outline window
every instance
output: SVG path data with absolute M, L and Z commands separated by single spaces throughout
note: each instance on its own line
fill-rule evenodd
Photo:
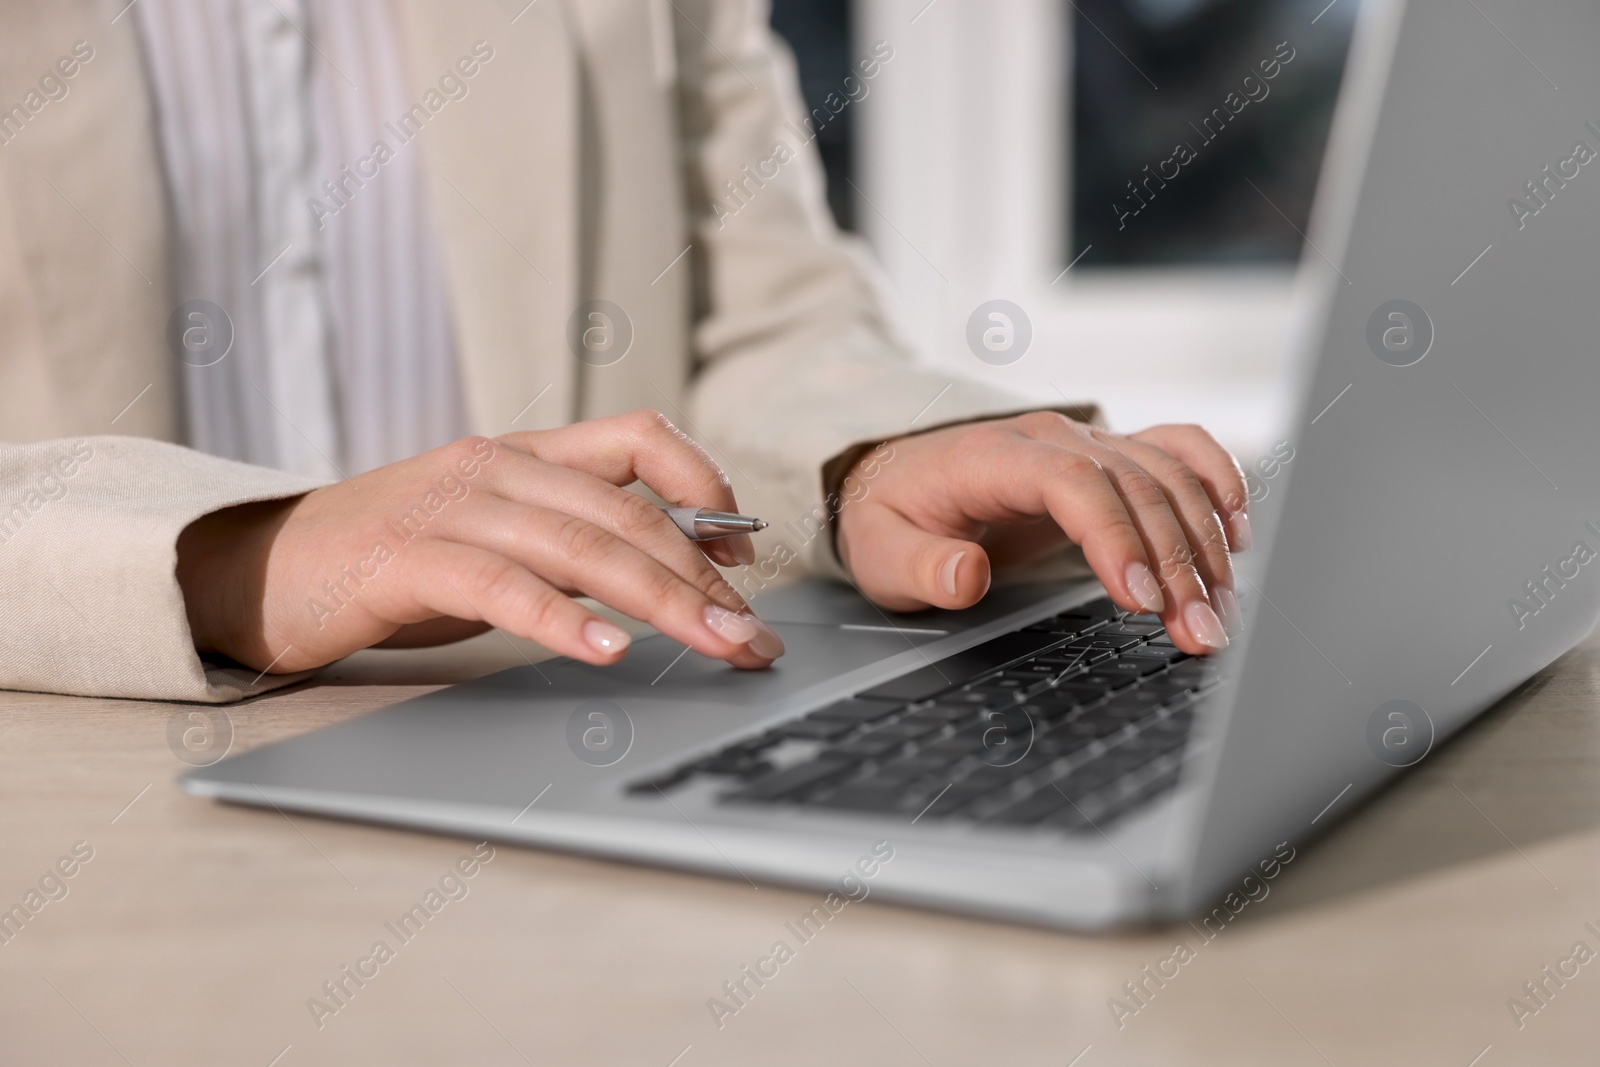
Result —
M 1296 320 L 1294 271 L 1359 0 L 853 0 L 853 47 L 860 52 L 883 41 L 894 53 L 853 118 L 854 223 L 876 251 L 898 295 L 905 330 L 934 365 L 1048 403 L 1087 397 L 1100 401 L 1113 425 L 1132 428 L 1164 421 L 1202 421 L 1246 458 L 1268 450 L 1285 411 L 1284 369 Z M 1237 110 L 1172 180 L 1130 219 L 1113 212 L 1114 198 L 1172 156 L 1175 139 L 1218 107 Z M 1010 363 L 992 366 L 968 343 L 968 320 L 991 300 L 1005 300 L 1026 314 L 1032 328 L 1030 349 Z M 1275 56 L 1282 41 L 1295 52 L 1270 81 L 1270 94 L 1243 79 Z M 1240 109 L 1228 93 L 1262 97 Z
M 1083 266 L 1145 264 L 1233 264 L 1292 263 L 1299 256 L 1353 24 L 1355 0 L 1181 0 L 1074 0 L 1072 24 L 1072 150 L 1070 231 L 1078 246 L 1094 245 Z
M 851 0 L 773 0 L 771 25 L 793 50 L 798 65 L 802 93 L 808 110 L 823 109 L 828 94 L 838 94 L 853 69 Z M 831 121 L 817 129 L 817 143 L 826 174 L 828 201 L 839 227 L 849 230 L 855 227 L 855 199 L 849 183 L 854 179 L 854 108 L 846 107 Z

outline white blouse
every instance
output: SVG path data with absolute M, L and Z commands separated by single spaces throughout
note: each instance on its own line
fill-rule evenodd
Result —
M 425 193 L 419 143 L 400 141 L 386 125 L 404 115 L 424 87 L 408 87 L 393 14 L 387 0 L 144 0 L 135 7 L 157 107 L 176 248 L 179 335 L 196 341 L 179 349 L 188 443 L 205 452 L 295 472 L 333 477 L 354 474 L 435 447 L 465 433 L 466 420 L 438 242 Z M 357 171 L 384 142 L 391 157 L 368 178 Z

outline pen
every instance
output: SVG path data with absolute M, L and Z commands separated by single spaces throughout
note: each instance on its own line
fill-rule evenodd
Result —
M 759 518 L 705 508 L 689 507 L 670 507 L 661 509 L 689 539 L 696 541 L 706 541 L 741 534 L 746 534 L 765 529 L 768 523 Z

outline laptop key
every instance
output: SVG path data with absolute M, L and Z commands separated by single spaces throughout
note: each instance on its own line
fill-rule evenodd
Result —
M 862 736 L 867 740 L 884 740 L 905 741 L 921 737 L 942 728 L 942 723 L 907 718 L 877 727 Z
M 858 765 L 853 761 L 819 759 L 786 768 L 758 779 L 741 789 L 725 795 L 725 800 L 766 801 L 781 799 L 811 788 L 843 778 Z
M 1167 677 L 1177 683 L 1183 684 L 1190 689 L 1199 689 L 1208 687 L 1220 681 L 1220 669 L 1204 660 L 1196 659 L 1178 664 L 1171 669 Z
M 1021 824 L 1036 823 L 1069 804 L 1067 798 L 1049 786 L 988 814 L 982 821 Z
M 1036 661 L 1027 661 L 1007 670 L 1006 675 L 1033 676 L 1054 676 L 1062 671 L 1060 666 L 1035 660 Z
M 829 747 L 823 755 L 847 758 L 874 759 L 898 754 L 904 746 L 904 741 L 890 738 L 871 739 L 867 738 L 859 738 L 840 742 Z
M 964 706 L 972 713 L 988 702 L 989 698 L 980 693 L 976 693 L 965 690 L 958 690 L 940 695 L 933 705 L 939 707 L 951 707 Z
M 1160 708 L 1166 700 L 1161 694 L 1144 690 L 1143 687 L 1117 694 L 1099 710 L 1107 714 L 1115 715 L 1127 721 L 1135 721 L 1148 715 Z
M 776 728 L 782 737 L 821 740 L 831 740 L 842 736 L 856 729 L 855 724 L 808 717 L 785 723 Z
M 1051 651 L 1052 653 L 1038 657 L 1038 662 L 1066 670 L 1077 667 L 1088 666 L 1111 659 L 1116 655 L 1116 650 L 1109 648 L 1067 648 Z
M 966 687 L 967 692 L 1013 692 L 1027 689 L 1040 684 L 1043 680 L 1036 675 L 1024 672 L 1014 672 L 1009 671 L 984 678 Z
M 729 775 L 741 777 L 752 777 L 774 769 L 771 764 L 755 755 L 732 748 L 719 753 L 694 765 L 692 769 L 695 773 L 715 775 Z
M 1123 658 L 1157 660 L 1166 663 L 1171 663 L 1181 661 L 1189 658 L 1187 654 L 1173 646 L 1151 645 L 1145 645 L 1127 650 L 1122 654 Z
M 1041 726 L 1061 721 L 1078 709 L 1078 703 L 1071 699 L 1052 699 L 1055 694 L 1045 691 L 1030 698 L 1017 709 L 1012 710 L 1013 716 L 1019 711 L 1028 716 Z
M 1043 701 L 1053 700 L 1063 702 L 1069 701 L 1079 706 L 1092 704 L 1104 699 L 1110 692 L 1110 688 L 1084 676 L 1059 683 L 1049 690 L 1037 695 L 1036 699 Z
M 1073 756 L 1094 742 L 1096 736 L 1090 733 L 1076 734 L 1064 732 L 1054 732 L 1037 740 L 1033 749 L 1042 755 L 1053 759 L 1062 757 Z
M 757 779 L 742 789 L 723 794 L 724 800 L 782 800 L 804 790 L 837 781 L 857 768 L 853 760 L 811 760 L 810 763 L 798 763 Z
M 880 776 L 887 775 L 905 780 L 943 771 L 954 761 L 946 757 L 926 755 L 919 753 L 899 758 L 881 768 L 875 773 Z
M 1081 808 L 1069 803 L 1041 821 L 1041 825 L 1060 832 L 1083 834 L 1095 834 L 1099 832 L 1098 825 L 1082 812 Z
M 1159 660 L 1137 658 L 1128 653 L 1114 661 L 1100 665 L 1090 671 L 1088 677 L 1093 678 L 1102 677 L 1113 674 L 1127 675 L 1139 678 L 1160 672 L 1166 664 Z
M 1159 621 L 1152 623 L 1142 623 L 1125 620 L 1119 623 L 1114 623 L 1096 634 L 1096 637 L 1129 637 L 1148 638 L 1164 632 L 1164 627 Z
M 858 698 L 881 700 L 920 701 L 958 687 L 969 680 L 1016 662 L 1060 643 L 1060 639 L 1049 633 L 1018 632 L 1004 635 L 916 670 L 858 694 Z
M 895 705 L 871 701 L 849 699 L 809 713 L 807 718 L 833 720 L 852 723 L 864 723 L 872 720 L 886 717 L 899 709 Z
M 1175 787 L 1179 782 L 1181 771 L 1181 764 L 1176 766 L 1143 783 L 1138 789 L 1133 799 L 1136 802 L 1145 800 Z
M 1142 783 L 1130 780 L 1118 784 L 1081 801 L 1085 812 L 1090 813 L 1096 825 L 1102 827 L 1177 785 L 1179 778 L 1179 769 L 1175 767 Z
M 1114 733 L 1127 725 L 1127 720 L 1113 714 L 1106 714 L 1100 708 L 1092 710 L 1062 723 L 1045 735 L 1047 738 L 1059 736 L 1092 740 Z
M 818 806 L 877 813 L 892 812 L 906 808 L 910 800 L 905 786 L 895 783 L 883 783 L 870 780 L 843 785 L 829 794 L 811 802 Z
M 1096 668 L 1084 677 L 1085 682 L 1105 686 L 1108 691 L 1115 692 L 1132 686 L 1140 680 L 1141 673 L 1135 670 L 1115 669 L 1117 664 L 1108 664 Z
M 984 751 L 987 745 L 981 735 L 959 734 L 954 736 L 933 741 L 918 747 L 916 755 L 934 758 L 940 758 L 953 760 Z
M 1037 632 L 1054 634 L 1060 639 L 1068 639 L 1088 635 L 1104 624 L 1103 621 L 1077 618 L 1066 620 L 1046 620 L 1023 628 L 1025 632 Z
M 1168 730 L 1144 729 L 1127 744 L 1139 751 L 1147 753 L 1154 758 L 1183 746 L 1187 741 L 1187 730 Z
M 959 723 L 974 720 L 978 713 L 976 705 L 940 702 L 928 707 L 918 708 L 908 713 L 902 721 L 913 720 L 943 724 L 948 723 Z
M 1058 790 L 1070 801 L 1076 802 L 1098 791 L 1126 774 L 1129 769 L 1097 760 L 1069 772 L 1066 776 L 1052 782 L 1047 788 Z
M 637 795 L 642 794 L 655 795 L 658 791 L 663 792 L 677 787 L 692 779 L 693 771 L 687 767 L 681 767 L 650 779 L 630 783 L 626 788 L 627 793 Z
M 1108 649 L 1119 651 L 1129 648 L 1141 643 L 1142 638 L 1138 636 L 1111 636 L 1102 631 L 1087 638 L 1071 642 L 1064 647 L 1068 650 L 1073 650 L 1081 648 Z
M 1181 698 L 1187 698 L 1191 691 L 1189 687 L 1181 681 L 1172 679 L 1170 672 L 1148 678 L 1139 685 L 1138 690 L 1159 696 L 1163 703 L 1177 702 Z

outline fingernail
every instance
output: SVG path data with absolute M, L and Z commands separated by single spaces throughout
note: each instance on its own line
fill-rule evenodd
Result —
M 777 659 L 785 653 L 785 645 L 779 635 L 766 624 L 753 616 L 740 616 L 751 624 L 757 632 L 749 642 L 749 649 L 764 658 Z
M 943 591 L 948 596 L 953 598 L 958 595 L 956 583 L 957 573 L 961 561 L 967 554 L 966 549 L 958 552 L 945 561 L 940 570 L 940 580 Z
M 1242 623 L 1237 596 L 1232 589 L 1225 586 L 1218 586 L 1213 591 L 1213 599 L 1216 612 L 1220 619 L 1226 632 L 1230 639 L 1238 636 Z
M 631 637 L 628 632 L 606 621 L 599 619 L 589 619 L 582 628 L 582 636 L 589 645 L 600 652 L 608 654 L 626 649 L 631 642 Z
M 1248 515 L 1243 511 L 1238 511 L 1229 516 L 1228 523 L 1230 550 L 1235 551 L 1243 551 L 1249 549 L 1253 541 L 1253 535 Z
M 1191 603 L 1184 611 L 1185 622 L 1192 635 L 1201 643 L 1213 649 L 1221 649 L 1227 647 L 1229 639 L 1217 615 L 1206 602 L 1197 600 Z
M 742 534 L 726 539 L 733 557 L 739 564 L 750 565 L 755 562 L 756 557 L 752 539 L 747 535 Z
M 744 644 L 750 642 L 759 634 L 752 618 L 728 610 L 713 604 L 706 607 L 704 613 L 706 625 L 714 634 L 734 644 Z
M 1154 575 L 1146 564 L 1139 561 L 1128 565 L 1125 576 L 1125 580 L 1130 593 L 1143 612 L 1160 614 L 1165 608 L 1164 597 Z

